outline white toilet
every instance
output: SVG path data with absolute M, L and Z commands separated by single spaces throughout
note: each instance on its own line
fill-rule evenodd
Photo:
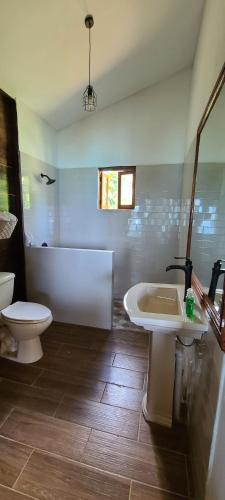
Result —
M 51 312 L 47 307 L 36 303 L 26 302 L 16 302 L 11 304 L 13 293 L 15 275 L 12 273 L 0 272 L 0 307 L 2 323 L 8 328 L 12 336 L 18 342 L 16 357 L 12 357 L 15 361 L 23 363 L 32 363 L 39 360 L 43 354 L 42 348 L 40 340 L 40 336 L 47 328 L 53 320 Z

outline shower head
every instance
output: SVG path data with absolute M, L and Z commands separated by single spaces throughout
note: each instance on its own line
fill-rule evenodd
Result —
M 41 178 L 46 178 L 47 180 L 46 185 L 49 185 L 54 183 L 55 181 L 56 183 L 56 179 L 53 179 L 48 176 L 48 175 L 42 173 L 40 174 Z

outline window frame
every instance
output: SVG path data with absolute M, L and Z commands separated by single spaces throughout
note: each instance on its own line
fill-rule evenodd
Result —
M 128 166 L 126 167 L 104 167 L 98 168 L 98 208 L 101 210 L 121 210 L 134 209 L 135 207 L 135 197 L 136 175 L 136 166 Z M 108 171 L 117 171 L 118 173 L 118 190 L 117 194 L 118 198 L 118 207 L 116 208 L 103 208 L 102 205 L 102 189 L 103 185 L 102 180 L 102 173 Z M 121 179 L 122 175 L 130 175 L 131 173 L 133 177 L 132 190 L 132 203 L 129 205 L 125 205 L 121 204 Z

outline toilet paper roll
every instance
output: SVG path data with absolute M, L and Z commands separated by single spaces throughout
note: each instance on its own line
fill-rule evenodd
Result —
M 9 239 L 11 236 L 14 230 L 18 220 L 17 217 L 9 212 L 4 211 L 0 211 L 0 239 Z

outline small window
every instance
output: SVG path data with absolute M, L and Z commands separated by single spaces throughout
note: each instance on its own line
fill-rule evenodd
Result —
M 99 168 L 99 201 L 98 205 L 100 209 L 133 209 L 135 206 L 135 183 L 136 167 L 127 167 L 125 168 L 119 167 Z

